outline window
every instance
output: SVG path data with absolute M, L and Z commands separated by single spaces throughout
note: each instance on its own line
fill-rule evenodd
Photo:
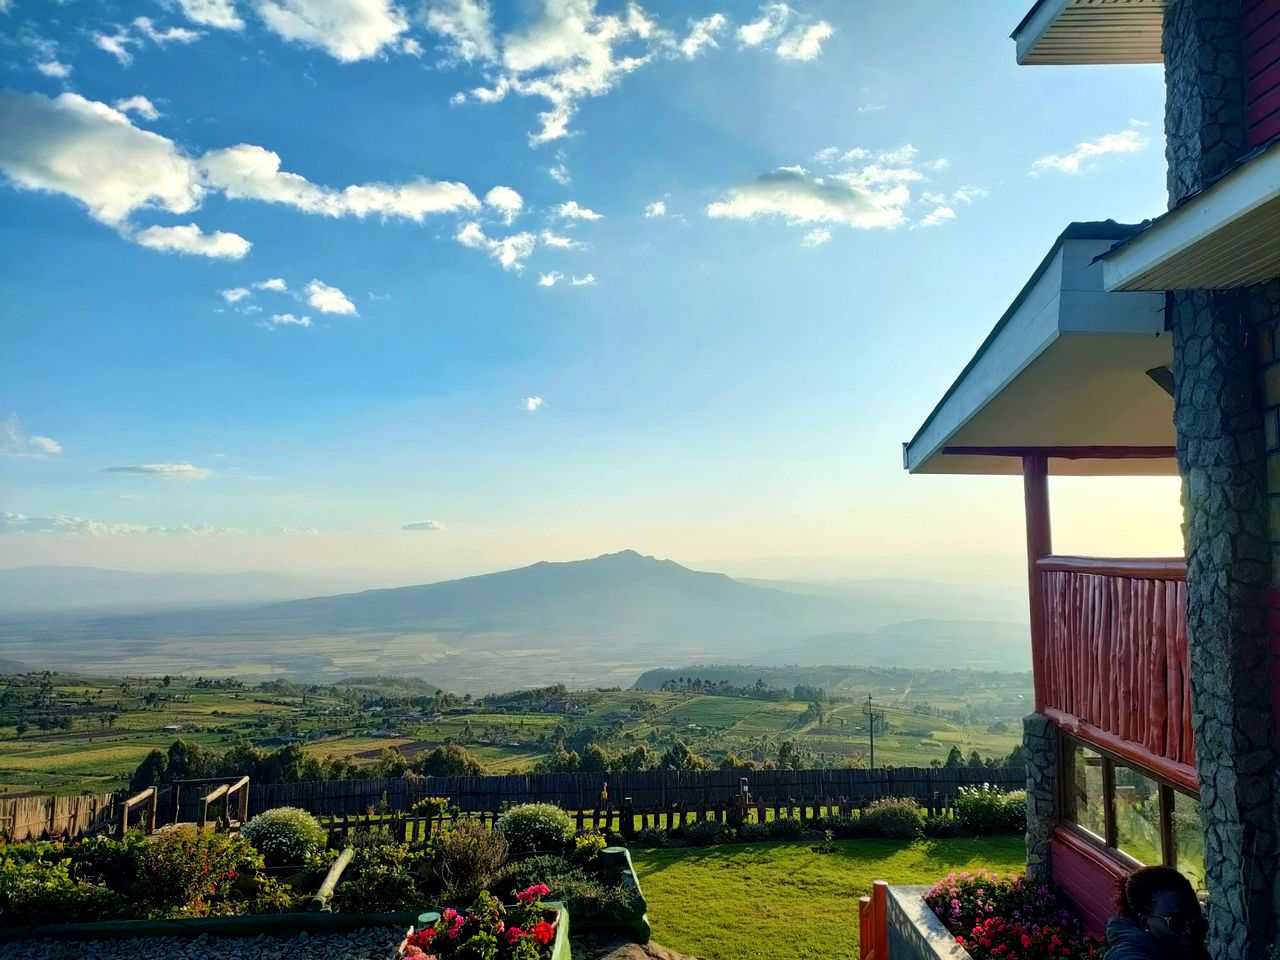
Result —
M 1079 833 L 1134 864 L 1175 866 L 1199 891 L 1205 888 L 1204 848 L 1198 799 L 1156 779 L 1149 773 L 1117 761 L 1073 739 L 1066 737 L 1063 758 L 1064 820 Z

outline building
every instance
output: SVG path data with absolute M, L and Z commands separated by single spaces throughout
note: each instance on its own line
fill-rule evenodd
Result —
M 1070 224 L 903 453 L 910 472 L 1022 475 L 1025 493 L 1035 699 L 1024 733 L 1029 762 L 1028 871 L 1057 882 L 1096 930 L 1109 912 L 1113 882 L 1140 863 L 1164 862 L 1189 872 L 1209 895 L 1211 953 L 1232 960 L 1262 960 L 1280 938 L 1280 412 L 1280 0 L 1038 0 L 1013 33 L 1019 64 L 1079 68 L 1087 64 L 1164 63 L 1169 209 L 1142 225 Z M 1185 558 L 1107 559 L 1054 556 L 1049 511 L 1049 476 L 1181 475 Z

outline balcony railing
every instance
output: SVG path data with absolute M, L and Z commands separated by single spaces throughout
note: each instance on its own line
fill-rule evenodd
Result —
M 1043 607 L 1043 693 L 1045 714 L 1069 732 L 1125 760 L 1140 764 L 1174 783 L 1194 790 L 1196 782 L 1186 618 L 1185 561 L 1144 559 L 1123 560 L 1049 556 L 1036 562 Z

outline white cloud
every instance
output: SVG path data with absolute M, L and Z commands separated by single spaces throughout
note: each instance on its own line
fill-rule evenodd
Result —
M 665 202 L 661 200 L 647 204 L 644 210 L 644 216 L 648 218 L 665 217 L 667 212 Z
M 72 67 L 55 59 L 40 61 L 35 64 L 37 70 L 42 74 L 47 77 L 58 79 L 64 79 L 69 77 L 72 71 Z
M 569 186 L 572 182 L 572 178 L 565 162 L 562 159 L 547 170 L 548 175 L 555 181 L 563 186 Z
M 785 36 L 777 45 L 776 52 L 781 59 L 806 62 L 814 60 L 821 54 L 821 44 L 835 34 L 834 28 L 825 20 L 812 25 L 797 28 Z
M 309 316 L 299 316 L 292 313 L 273 314 L 268 322 L 268 326 L 289 326 L 310 327 L 312 322 Z
M 100 49 L 114 56 L 121 65 L 127 67 L 133 63 L 133 55 L 128 47 L 140 45 L 142 41 L 131 34 L 127 28 L 117 27 L 116 32 L 112 34 L 105 34 L 97 32 L 92 33 L 93 42 Z
M 562 249 L 577 249 L 586 245 L 568 236 L 557 234 L 550 230 L 543 230 L 540 235 L 541 242 L 544 246 Z
M 281 278 L 271 278 L 251 284 L 255 289 L 272 291 L 277 292 L 287 292 L 288 288 L 286 282 Z
M 188 213 L 198 205 L 204 192 L 195 165 L 167 138 L 135 127 L 122 112 L 74 93 L 64 93 L 52 99 L 39 94 L 0 90 L 0 126 L 11 133 L 0 139 L 0 169 L 19 187 L 67 194 L 83 203 L 95 219 L 117 227 L 133 212 L 143 208 L 157 208 L 173 213 Z
M 326 284 L 314 278 L 304 289 L 304 293 L 310 306 L 324 313 L 344 315 L 355 315 L 357 311 L 355 306 L 347 296 L 338 288 Z
M 252 199 L 288 205 L 305 212 L 337 217 L 343 215 L 397 217 L 421 222 L 429 214 L 477 208 L 480 203 L 464 184 L 445 181 L 435 182 L 421 178 L 401 184 L 372 183 L 351 185 L 339 190 L 315 184 L 298 174 L 281 170 L 280 155 L 259 146 L 240 144 L 204 154 L 200 161 L 207 183 L 234 199 Z
M 952 207 L 946 206 L 937 206 L 920 220 L 920 225 L 926 227 L 939 225 L 944 222 L 956 218 L 956 212 Z
M 717 13 L 700 20 L 690 22 L 690 30 L 686 37 L 679 42 L 679 50 L 687 58 L 692 59 L 707 47 L 714 48 L 719 47 L 714 37 L 727 26 L 728 21 L 723 14 Z
M 146 37 L 158 45 L 163 45 L 171 42 L 183 44 L 190 44 L 201 37 L 201 32 L 180 27 L 172 27 L 165 30 L 158 29 L 148 17 L 143 16 L 136 18 L 133 22 L 134 26 Z
M 443 525 L 437 521 L 431 520 L 412 522 L 404 525 L 401 529 L 405 531 L 437 531 L 443 529 Z
M 74 535 L 107 536 L 239 534 L 243 531 L 206 525 L 152 526 L 118 522 L 107 522 L 60 514 L 44 517 L 5 511 L 0 511 L 0 535 Z
M 206 235 L 196 223 L 176 226 L 151 226 L 133 233 L 132 238 L 143 246 L 161 251 L 200 255 L 218 259 L 242 259 L 252 246 L 249 241 L 235 233 L 218 231 Z
M 154 463 L 144 464 L 108 467 L 102 471 L 106 473 L 132 474 L 173 478 L 204 479 L 212 475 L 212 471 L 205 468 L 196 467 L 189 463 Z
M 886 150 L 822 148 L 813 159 L 827 170 L 819 175 L 799 166 L 782 166 L 750 183 L 733 188 L 705 209 L 711 218 L 751 220 L 776 217 L 791 225 L 809 225 L 802 244 L 813 247 L 831 240 L 830 227 L 845 226 L 863 229 L 892 228 L 915 223 L 930 226 L 955 217 L 954 203 L 969 203 L 986 193 L 980 187 L 959 186 L 949 196 L 947 191 L 931 187 L 913 195 L 914 186 L 928 184 L 940 169 L 936 161 L 922 159 L 917 148 L 909 144 Z
M 502 186 L 495 186 L 484 197 L 485 204 L 498 212 L 506 224 L 510 225 L 523 209 L 523 199 L 519 193 L 510 187 Z
M 904 221 L 904 207 L 911 197 L 908 188 L 900 182 L 879 187 L 852 183 L 840 176 L 817 177 L 798 167 L 788 167 L 761 176 L 755 183 L 729 190 L 724 199 L 710 204 L 706 211 L 709 217 L 752 220 L 761 217 L 779 217 L 792 224 L 831 223 L 860 228 L 892 227 Z
M 477 60 L 492 61 L 497 58 L 497 48 L 493 33 L 489 3 L 485 0 L 433 0 L 426 5 L 426 26 L 445 39 L 451 54 L 462 60 L 469 61 Z
M 857 109 L 857 113 L 861 114 L 878 112 L 886 109 L 886 105 L 882 104 L 862 104 Z
M 589 208 L 583 207 L 576 201 L 571 200 L 560 204 L 557 208 L 558 215 L 565 219 L 580 219 L 592 221 L 601 219 L 602 215 Z
M 747 46 L 755 47 L 780 34 L 791 17 L 791 8 L 785 3 L 769 3 L 760 8 L 760 16 L 757 20 L 740 26 L 738 30 L 738 37 L 741 43 Z
M 1090 161 L 1109 154 L 1138 152 L 1147 145 L 1147 138 L 1137 130 L 1131 129 L 1105 134 L 1094 140 L 1081 142 L 1076 145 L 1075 149 L 1065 154 L 1043 156 L 1034 161 L 1031 170 L 1033 174 L 1045 171 L 1051 171 L 1074 175 L 1087 168 Z
M 597 281 L 593 273 L 589 273 L 583 276 L 575 276 L 570 279 L 570 286 L 593 286 L 597 285 Z
M 43 458 L 60 454 L 63 450 L 61 443 L 49 437 L 34 435 L 27 435 L 17 415 L 11 414 L 0 422 L 0 456 L 28 458 Z
M 390 0 L 254 0 L 257 13 L 269 30 L 287 40 L 323 50 L 341 62 L 352 62 L 372 58 L 394 44 L 408 28 L 408 21 L 403 11 Z
M 243 30 L 244 22 L 237 11 L 235 0 L 177 0 L 178 5 L 187 19 L 201 25 L 219 29 L 232 30 Z
M 155 121 L 161 115 L 152 102 L 144 96 L 136 95 L 128 98 L 117 100 L 114 105 L 115 109 L 122 113 L 134 112 L 143 119 Z
M 539 396 L 533 396 L 522 399 L 522 405 L 523 409 L 528 412 L 534 412 L 545 406 L 545 401 Z
M 524 232 L 497 239 L 488 237 L 478 222 L 470 221 L 460 227 L 455 236 L 458 242 L 469 248 L 486 250 L 506 270 L 523 271 L 523 261 L 533 253 L 536 245 L 536 238 L 532 233 Z
M 624 76 L 649 62 L 657 50 L 671 44 L 669 34 L 659 29 L 635 1 L 616 14 L 597 13 L 595 0 L 546 0 L 541 16 L 534 23 L 495 39 L 489 21 L 487 3 L 435 2 L 428 9 L 427 26 L 445 39 L 456 57 L 480 60 L 487 69 L 489 83 L 454 98 L 456 103 L 466 99 L 482 103 L 497 103 L 509 94 L 546 100 L 548 108 L 539 113 L 540 128 L 529 135 L 531 145 L 540 145 L 569 135 L 569 125 L 582 99 L 607 94 Z
M 243 287 L 233 288 L 221 290 L 221 295 L 226 303 L 233 304 L 252 295 L 251 291 Z
M 548 273 L 540 273 L 538 283 L 539 286 L 546 287 L 552 287 L 563 278 L 563 274 L 554 270 Z

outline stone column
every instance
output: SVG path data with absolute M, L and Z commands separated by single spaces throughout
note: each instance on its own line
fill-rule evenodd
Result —
M 1200 780 L 1208 887 L 1212 902 L 1210 946 L 1213 957 L 1262 960 L 1275 935 L 1277 827 L 1274 723 L 1268 677 L 1269 646 L 1268 605 L 1273 579 L 1273 549 L 1280 541 L 1280 513 L 1273 521 L 1268 502 L 1270 491 L 1280 492 L 1280 453 L 1269 461 L 1264 423 L 1265 395 L 1261 357 L 1267 356 L 1266 290 L 1257 288 L 1243 291 L 1192 291 L 1171 293 L 1167 302 L 1173 338 L 1177 451 L 1182 476 L 1194 727 Z M 1171 207 L 1228 169 L 1247 151 L 1241 8 L 1239 0 L 1168 0 L 1163 39 L 1167 91 L 1166 118 L 1169 198 Z
M 1032 712 L 1024 718 L 1024 731 L 1023 744 L 1027 770 L 1027 825 L 1026 834 L 1028 878 L 1037 884 L 1050 882 L 1050 842 L 1053 831 L 1061 819 L 1059 807 L 1057 727 L 1041 714 Z

